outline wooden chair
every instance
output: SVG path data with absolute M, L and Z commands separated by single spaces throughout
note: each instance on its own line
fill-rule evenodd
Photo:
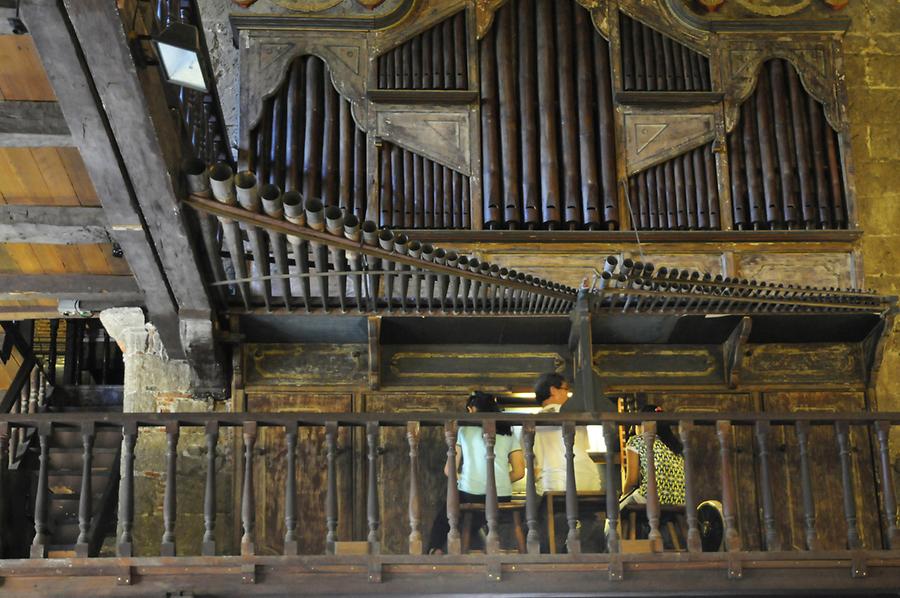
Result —
M 525 507 L 525 501 L 499 502 L 499 511 L 501 515 L 505 512 L 511 512 L 518 552 L 524 555 L 527 551 L 525 534 L 523 530 L 522 517 Z M 460 529 L 461 550 L 462 554 L 468 552 L 471 541 L 473 513 L 479 513 L 484 514 L 485 508 L 484 503 L 463 503 L 459 506 L 462 517 Z
M 660 524 L 661 534 L 664 528 L 668 533 L 674 550 L 681 551 L 686 549 L 687 524 L 686 519 L 686 507 L 682 505 L 660 505 Z M 646 505 L 632 504 L 624 507 L 620 512 L 621 538 L 625 540 L 638 540 L 637 534 L 638 514 L 642 515 L 644 521 L 646 521 Z

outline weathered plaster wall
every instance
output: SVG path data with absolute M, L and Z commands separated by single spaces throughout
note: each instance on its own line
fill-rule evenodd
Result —
M 852 0 L 846 9 L 852 21 L 845 43 L 846 84 L 848 89 L 852 147 L 860 224 L 865 233 L 861 242 L 866 286 L 885 294 L 900 295 L 900 112 L 900 0 Z M 878 403 L 881 410 L 900 410 L 900 337 L 897 333 L 899 320 L 886 348 L 877 386 Z M 900 430 L 894 444 L 900 440 Z

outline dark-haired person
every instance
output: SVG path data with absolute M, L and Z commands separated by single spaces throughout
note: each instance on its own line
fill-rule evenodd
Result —
M 566 489 L 566 452 L 561 426 L 536 426 L 534 445 L 535 480 L 537 492 L 541 494 L 552 491 L 563 493 Z M 601 491 L 602 485 L 598 468 L 589 455 L 589 441 L 586 426 L 577 426 L 573 446 L 576 491 Z M 570 386 L 562 374 L 551 372 L 540 375 L 535 385 L 535 396 L 542 413 L 558 413 L 563 405 L 569 400 Z M 584 551 L 601 551 L 605 543 L 602 536 L 602 526 L 594 515 L 581 513 L 581 544 Z M 555 542 L 557 546 L 564 546 L 568 528 L 565 509 L 557 509 L 554 515 Z M 542 542 L 542 552 L 549 552 L 549 543 L 545 533 Z M 553 500 L 549 496 L 544 500 Z
M 487 479 L 486 445 L 483 438 L 481 425 L 465 423 L 459 426 L 456 448 L 457 483 L 460 503 L 484 503 Z M 525 465 L 521 447 L 509 424 L 497 421 L 494 451 L 494 475 L 499 503 L 511 500 L 512 483 L 525 476 Z M 446 515 L 446 502 L 437 511 L 429 538 L 427 554 L 443 554 L 446 549 L 446 542 L 449 531 L 449 522 Z M 469 413 L 488 412 L 499 412 L 496 396 L 475 390 L 467 401 L 466 408 Z M 472 525 L 477 530 L 483 522 L 483 513 Z M 444 474 L 450 475 L 445 463 Z
M 685 486 L 683 446 L 668 423 L 658 422 L 656 436 L 653 448 L 658 496 L 661 505 L 683 505 L 685 501 Z M 637 435 L 632 436 L 626 443 L 626 478 L 620 503 L 620 507 L 632 504 L 645 504 L 647 492 L 647 448 L 642 432 L 641 426 L 637 426 Z M 647 405 L 640 410 L 647 413 L 662 412 L 656 405 Z

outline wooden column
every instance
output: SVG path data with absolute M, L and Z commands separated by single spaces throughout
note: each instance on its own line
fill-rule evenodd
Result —
M 177 514 L 176 484 L 177 478 L 177 447 L 179 436 L 179 427 L 177 422 L 169 422 L 166 426 L 167 441 L 166 460 L 167 468 L 163 515 L 164 525 L 164 532 L 161 545 L 161 556 L 176 556 L 176 551 L 175 527 Z
M 852 550 L 860 548 L 860 540 L 857 522 L 857 510 L 853 484 L 853 477 L 849 438 L 849 425 L 845 422 L 835 422 L 839 450 L 842 481 L 844 512 L 847 525 L 847 547 Z
M 875 425 L 878 440 L 881 474 L 882 496 L 883 515 L 886 526 L 886 544 L 889 549 L 895 549 L 900 547 L 898 543 L 897 510 L 889 448 L 890 421 L 878 421 Z
M 241 539 L 241 556 L 255 555 L 255 496 L 253 483 L 253 453 L 257 437 L 257 422 L 244 422 L 243 427 L 244 455 L 244 467 L 243 488 L 241 506 L 241 512 L 243 528 L 243 535 Z
M 216 556 L 215 530 L 216 520 L 216 450 L 219 433 L 219 423 L 215 421 L 207 422 L 205 430 L 207 455 L 207 472 L 204 500 L 204 533 L 201 554 L 205 556 Z
M 589 295 L 586 289 L 580 290 L 570 317 L 571 323 L 571 329 L 569 339 L 569 349 L 573 352 L 575 393 L 582 410 L 591 412 L 608 410 L 606 405 L 599 402 L 599 389 L 596 383 L 592 362 L 593 358 L 591 324 L 591 316 L 589 306 Z
M 486 446 L 486 466 L 485 505 L 485 515 L 488 527 L 488 532 L 486 542 L 486 554 L 499 554 L 499 533 L 498 528 L 499 508 L 495 470 L 495 460 L 496 424 L 494 420 L 483 421 L 483 431 L 482 435 Z
M 419 462 L 418 452 L 420 433 L 420 422 L 407 422 L 407 437 L 409 448 L 410 477 L 408 506 L 410 527 L 409 542 L 409 555 L 421 555 L 423 550 L 422 543 L 422 535 L 419 528 L 421 519 L 420 513 L 419 482 L 418 476 Z
M 95 432 L 93 422 L 88 422 L 82 425 L 83 459 L 82 478 L 79 501 L 79 533 L 76 543 L 75 551 L 76 557 L 85 558 L 89 556 L 89 537 L 92 515 L 92 449 L 94 444 Z
M 459 529 L 459 493 L 457 483 L 456 450 L 456 445 L 458 425 L 456 421 L 447 421 L 444 429 L 447 448 L 447 470 L 448 474 L 447 489 L 447 514 L 449 525 L 449 529 L 447 542 L 448 554 L 457 555 L 461 553 L 461 543 Z
M 523 426 L 524 452 L 526 464 L 526 519 L 528 528 L 527 539 L 527 548 L 528 554 L 540 554 L 540 534 L 538 520 L 539 499 L 536 491 L 534 469 L 534 444 L 536 428 L 534 422 L 526 422 Z
M 367 486 L 367 511 L 368 531 L 367 540 L 369 544 L 369 554 L 380 554 L 378 501 L 377 492 L 377 458 L 380 426 L 378 422 L 369 422 L 366 426 L 368 467 Z
M 759 452 L 760 472 L 760 489 L 763 505 L 763 514 L 767 551 L 778 551 L 782 549 L 781 541 L 776 527 L 775 510 L 771 480 L 768 440 L 770 425 L 768 421 L 758 421 L 755 428 Z
M 731 423 L 726 420 L 719 420 L 716 425 L 720 448 L 721 481 L 722 485 L 722 501 L 725 524 L 725 539 L 726 549 L 730 552 L 739 551 L 741 547 L 741 541 L 736 526 L 736 501 L 732 461 L 732 452 Z
M 807 550 L 816 551 L 821 549 L 816 530 L 816 514 L 813 494 L 809 461 L 808 443 L 809 421 L 798 421 L 795 425 L 797 437 L 801 471 L 801 487 L 803 499 L 804 515 L 804 522 Z
M 683 447 L 685 483 L 685 507 L 688 526 L 687 537 L 687 544 L 689 552 L 701 552 L 702 548 L 698 525 L 696 491 L 694 472 L 694 462 L 691 439 L 693 432 L 693 421 L 679 421 L 679 434 Z
M 647 481 L 646 511 L 650 528 L 648 538 L 651 544 L 651 549 L 655 552 L 661 552 L 663 548 L 661 535 L 659 530 L 660 510 L 660 502 L 657 485 L 655 459 L 656 421 L 647 421 L 642 423 L 643 431 L 643 438 L 646 449 L 647 467 L 646 475 Z

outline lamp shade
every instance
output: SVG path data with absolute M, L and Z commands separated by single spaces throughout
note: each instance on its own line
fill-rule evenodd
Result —
M 199 41 L 199 33 L 195 26 L 183 23 L 172 23 L 157 37 L 153 40 L 167 81 L 171 83 L 200 91 L 207 92 L 208 88 L 202 66 L 202 54 Z

